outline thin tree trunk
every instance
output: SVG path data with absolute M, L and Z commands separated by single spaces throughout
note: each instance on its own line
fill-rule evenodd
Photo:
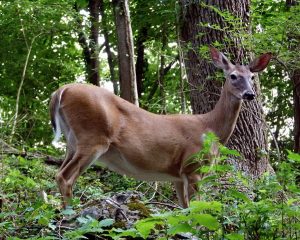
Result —
M 148 31 L 146 27 L 142 27 L 139 31 L 136 44 L 137 59 L 136 62 L 136 73 L 137 89 L 139 98 L 140 98 L 143 91 L 143 80 L 145 76 L 146 63 L 145 58 L 145 45 L 144 45 L 147 38 L 147 33 Z
M 21 80 L 17 93 L 16 104 L 15 108 L 15 112 L 13 120 L 12 129 L 9 142 L 11 143 L 15 134 L 15 133 L 17 122 L 19 111 L 19 105 L 21 92 L 24 82 L 26 74 L 28 64 L 31 53 L 32 48 L 34 41 L 35 38 L 34 38 L 29 46 L 28 51 L 27 49 L 27 54 L 21 78 Z
M 184 76 L 186 75 L 184 63 L 184 57 L 181 44 L 180 35 L 180 20 L 178 14 L 176 18 L 176 22 L 177 28 L 176 26 L 177 42 L 178 54 L 180 73 L 180 90 L 179 88 L 180 95 L 181 109 L 181 113 L 185 114 L 186 112 L 186 100 L 184 82 Z
M 105 11 L 105 4 L 103 0 L 99 0 L 100 10 L 102 26 L 102 31 L 104 38 L 104 42 L 107 55 L 108 62 L 110 73 L 111 80 L 113 84 L 114 93 L 117 95 L 119 92 L 118 85 L 118 81 L 116 77 L 115 68 L 115 58 L 111 50 L 110 42 L 109 38 L 108 27 L 108 20 Z
M 33 37 L 30 43 L 30 45 L 28 45 L 24 30 L 24 26 L 23 28 L 23 31 L 24 39 L 26 43 L 27 48 L 27 52 L 26 59 L 24 65 L 20 83 L 17 93 L 16 101 L 15 112 L 13 120 L 12 128 L 10 137 L 9 142 L 11 143 L 14 137 L 16 129 L 17 121 L 19 113 L 19 108 L 21 92 L 24 82 L 26 76 L 26 72 L 27 70 L 30 57 L 32 50 L 33 45 L 37 37 L 41 35 L 42 34 L 39 34 Z
M 91 59 L 90 64 L 90 72 L 88 78 L 89 78 L 89 82 L 93 84 L 98 86 L 100 85 L 99 64 L 99 34 L 99 1 L 97 0 L 89 0 L 90 19 L 91 23 L 90 36 L 90 55 Z
M 89 40 L 83 30 L 82 21 L 79 16 L 77 19 L 78 28 L 77 26 L 78 37 L 78 41 L 83 50 L 83 55 L 85 64 L 87 81 L 97 86 L 101 85 L 100 84 L 99 65 L 99 45 L 98 41 L 99 25 L 99 6 L 97 0 L 89 0 L 89 7 L 91 23 Z M 75 2 L 74 8 L 79 14 L 79 10 Z
M 240 18 L 247 32 L 249 17 L 249 0 L 242 1 L 228 0 L 221 1 L 215 0 L 205 1 L 193 0 L 195 1 L 180 0 L 182 14 L 181 19 L 182 23 L 181 28 L 181 39 L 185 44 L 187 50 L 185 54 L 185 64 L 188 77 L 188 81 L 191 87 L 191 98 L 192 108 L 194 113 L 205 113 L 212 110 L 219 97 L 221 89 L 221 81 L 212 80 L 212 76 L 215 76 L 216 69 L 211 62 L 209 62 L 204 58 L 198 56 L 198 48 L 210 45 L 217 42 L 226 44 L 226 52 L 232 53 L 230 58 L 241 62 L 245 60 L 246 52 L 240 41 L 228 32 L 208 27 L 216 25 L 223 29 L 231 28 L 230 24 L 227 24 L 214 8 L 216 8 L 222 11 L 227 11 Z M 267 147 L 266 128 L 260 97 L 255 100 L 244 103 L 233 134 L 228 143 L 228 147 L 238 150 L 243 156 L 243 160 L 239 161 L 233 160 L 233 163 L 241 170 L 254 178 L 261 176 L 264 172 L 269 171 L 273 172 L 268 160 L 267 153 L 268 149 Z M 257 95 L 260 95 L 259 81 L 255 81 L 255 88 Z
M 157 80 L 153 85 L 147 98 L 148 102 L 149 101 L 152 99 L 156 92 L 159 86 L 159 81 Z M 163 76 L 165 76 L 176 62 L 178 59 L 178 57 L 177 57 L 165 67 L 163 72 Z
M 184 78 L 184 74 L 185 76 L 184 69 L 184 61 L 181 49 L 180 50 L 180 45 L 179 48 L 179 58 L 180 76 L 180 87 L 179 91 L 180 91 L 181 113 L 185 114 L 186 112 L 186 99 L 185 95 Z
M 162 108 L 161 112 L 162 114 L 166 114 L 167 111 L 166 106 L 166 101 L 165 84 L 164 80 L 165 74 L 164 75 L 165 57 L 165 51 L 167 43 L 166 27 L 164 24 L 162 31 L 161 47 L 160 56 L 160 63 L 158 75 L 158 81 L 160 90 L 161 104 Z
M 134 62 L 134 58 L 133 39 L 130 18 L 129 8 L 128 4 L 128 0 L 113 0 L 115 19 L 117 34 L 118 49 L 119 69 L 120 87 L 121 97 L 130 102 L 138 106 L 138 99 L 136 79 L 136 75 Z

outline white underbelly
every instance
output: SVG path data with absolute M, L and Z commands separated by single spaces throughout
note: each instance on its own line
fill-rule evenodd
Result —
M 118 150 L 110 148 L 104 155 L 100 156 L 97 160 L 100 164 L 103 163 L 107 168 L 120 174 L 135 178 L 135 179 L 139 180 L 150 181 L 181 181 L 181 178 L 166 173 L 150 170 L 140 168 L 134 165 L 119 152 Z M 95 164 L 97 164 L 96 161 Z

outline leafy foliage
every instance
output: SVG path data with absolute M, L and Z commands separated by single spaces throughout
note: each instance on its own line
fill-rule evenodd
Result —
M 291 73 L 299 67 L 299 5 L 288 8 L 285 1 L 268 0 L 264 1 L 253 0 L 251 4 L 251 34 L 242 29 L 237 18 L 208 5 L 234 27 L 231 34 L 238 36 L 249 51 L 258 54 L 269 51 L 274 54 L 272 65 L 267 71 L 260 75 L 263 101 L 267 114 L 269 129 L 273 136 L 271 140 L 271 159 L 276 171 L 276 177 L 267 173 L 261 178 L 253 181 L 224 162 L 227 158 L 239 154 L 219 145 L 221 156 L 212 155 L 220 163 L 214 166 L 204 166 L 199 169 L 200 173 L 206 176 L 199 182 L 199 191 L 202 201 L 193 201 L 188 209 L 161 212 L 139 221 L 130 229 L 113 228 L 113 221 L 108 219 L 100 221 L 87 217 L 78 217 L 77 222 L 80 226 L 76 229 L 59 229 L 60 223 L 83 207 L 82 203 L 102 198 L 106 192 L 135 188 L 138 183 L 130 178 L 121 178 L 117 174 L 97 173 L 92 171 L 80 178 L 74 190 L 74 209 L 60 211 L 60 201 L 54 179 L 55 169 L 47 166 L 40 160 L 14 156 L 6 157 L 1 156 L 0 169 L 0 238 L 15 239 L 85 239 L 90 234 L 99 235 L 116 239 L 129 237 L 136 238 L 156 237 L 158 239 L 169 239 L 180 233 L 192 234 L 202 239 L 298 239 L 300 234 L 299 187 L 296 183 L 299 178 L 299 155 L 289 151 L 286 156 L 283 149 L 292 149 L 292 84 L 290 80 Z M 52 154 L 58 153 L 47 147 L 42 150 L 37 147 L 48 145 L 52 138 L 47 108 L 50 94 L 62 84 L 84 79 L 84 62 L 78 40 L 78 31 L 86 32 L 89 25 L 89 19 L 87 15 L 88 0 L 76 0 L 80 12 L 74 11 L 74 1 L 68 0 L 3 0 L 0 5 L 0 44 L 2 48 L 0 54 L 0 138 L 6 139 L 10 138 L 13 117 L 15 113 L 16 97 L 24 69 L 25 69 L 25 81 L 21 90 L 20 109 L 14 141 L 20 148 L 29 151 L 34 149 Z M 148 30 L 144 40 L 145 54 L 143 89 L 140 101 L 142 106 L 150 111 L 160 113 L 164 111 L 168 113 L 181 111 L 181 91 L 188 95 L 187 85 L 181 90 L 178 57 L 179 49 L 178 40 L 179 11 L 176 1 L 133 1 L 131 3 L 132 26 L 136 43 L 143 27 Z M 104 1 L 107 10 L 109 39 L 113 53 L 117 52 L 113 16 L 109 1 Z M 193 160 L 211 157 L 211 147 L 217 140 L 208 133 L 203 151 L 194 156 Z M 108 81 L 110 74 L 107 65 L 107 58 L 101 46 L 100 53 L 100 71 L 103 81 Z M 174 197 L 169 186 L 161 186 L 163 193 L 170 198 Z M 195 52 L 204 58 L 207 51 L 207 45 Z M 27 69 L 23 68 L 30 47 L 32 48 Z M 232 185 L 223 187 L 222 178 L 228 177 Z M 239 188 L 254 188 L 254 195 L 243 191 Z M 163 80 L 159 79 L 160 69 L 166 70 Z M 279 158 L 275 145 L 274 138 L 279 145 Z M 82 20 L 82 26 L 78 26 L 78 19 Z M 219 26 L 206 26 L 214 29 Z M 166 61 L 162 65 L 161 57 Z M 230 38 L 223 41 L 230 42 Z
M 2 236 L 11 239 L 23 239 L 27 238 L 40 239 L 81 239 L 93 235 L 109 236 L 114 239 L 118 239 L 130 236 L 134 238 L 140 238 L 154 237 L 158 239 L 168 239 L 178 234 L 186 234 L 206 239 L 278 239 L 282 238 L 289 239 L 295 239 L 300 233 L 299 219 L 300 215 L 299 200 L 300 190 L 296 183 L 296 179 L 299 175 L 299 171 L 295 170 L 300 163 L 300 155 L 289 151 L 286 160 L 279 164 L 276 177 L 267 173 L 253 183 L 245 176 L 236 171 L 234 167 L 227 166 L 224 161 L 233 154 L 239 154 L 228 149 L 220 145 L 221 153 L 217 158 L 218 164 L 207 169 L 203 168 L 198 170 L 205 173 L 204 177 L 198 184 L 201 201 L 192 201 L 189 208 L 170 211 L 162 211 L 140 220 L 135 223 L 134 227 L 129 229 L 113 228 L 114 221 L 109 219 L 103 220 L 97 220 L 90 217 L 76 216 L 76 222 L 80 225 L 74 229 L 66 229 L 60 228 L 61 222 L 73 215 L 83 207 L 82 202 L 90 201 L 104 197 L 104 189 L 109 189 L 94 176 L 92 170 L 80 178 L 75 188 L 74 209 L 67 209 L 59 212 L 60 199 L 57 193 L 56 185 L 54 181 L 55 169 L 46 166 L 38 159 L 26 159 L 22 157 L 8 157 L 3 159 L 1 163 L 2 171 L 0 183 L 2 207 L 0 214 L 1 220 L 0 229 Z M 213 135 L 208 134 L 205 143 L 207 147 L 198 154 L 208 155 L 216 139 Z M 243 191 L 243 188 L 247 189 L 250 184 L 253 189 L 254 194 L 250 194 L 247 190 Z M 229 185 L 224 185 L 222 179 L 229 176 Z M 107 175 L 106 180 L 110 183 L 108 179 L 117 177 Z M 121 186 L 124 182 L 120 181 L 117 185 Z
M 222 167 L 212 168 L 208 176 L 199 182 L 199 194 L 204 201 L 198 201 L 192 202 L 189 208 L 185 209 L 161 213 L 139 221 L 135 224 L 135 228 L 127 230 L 113 229 L 111 235 L 114 239 L 118 239 L 123 236 L 129 236 L 146 238 L 154 235 L 158 239 L 168 239 L 177 234 L 187 233 L 202 239 L 283 239 L 296 239 L 300 232 L 298 220 L 300 216 L 299 199 L 300 190 L 295 183 L 295 178 L 300 173 L 294 171 L 292 165 L 295 161 L 299 163 L 300 156 L 289 151 L 287 161 L 280 164 L 278 173 L 278 178 L 269 174 L 265 174 L 261 179 L 257 179 L 254 184 L 255 190 L 255 194 L 254 199 L 247 194 L 236 189 L 237 184 L 232 184 L 233 187 L 223 186 L 220 180 L 226 175 L 230 174 L 231 182 L 238 181 L 244 183 L 244 187 L 248 185 L 247 178 L 243 177 L 233 169 L 224 171 Z M 221 155 L 219 160 L 228 158 L 228 155 Z M 216 171 L 216 169 L 221 169 L 221 171 Z M 230 155 L 230 151 L 226 150 Z
M 5 123 L 2 134 L 9 135 L 11 130 L 11 119 L 14 114 L 14 108 L 17 92 L 21 79 L 22 73 L 25 69 L 25 78 L 23 88 L 21 89 L 20 108 L 20 116 L 18 120 L 16 141 L 17 140 L 31 146 L 37 145 L 41 142 L 49 142 L 49 138 L 51 131 L 48 126 L 48 112 L 44 110 L 47 109 L 49 96 L 59 85 L 74 80 L 76 75 L 82 73 L 80 54 L 80 50 L 76 47 L 77 39 L 74 33 L 74 13 L 72 9 L 71 1 L 51 1 L 51 3 L 42 0 L 38 1 L 2 1 L 0 6 L 1 38 L 0 42 L 1 46 L 5 46 L 0 53 L 1 70 L 0 68 L 1 94 L 1 121 Z M 26 69 L 24 67 L 25 59 L 30 47 L 33 47 L 29 59 L 29 63 Z

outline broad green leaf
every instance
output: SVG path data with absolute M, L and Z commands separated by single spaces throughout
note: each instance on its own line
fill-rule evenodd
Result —
M 72 215 L 76 213 L 71 207 L 68 207 L 62 211 L 62 214 L 65 215 Z
M 141 236 L 145 238 L 148 237 L 151 232 L 151 230 L 154 230 L 156 225 L 159 224 L 163 224 L 163 221 L 159 218 L 149 218 L 137 222 L 136 225 L 135 225 L 138 231 L 141 235 Z
M 109 236 L 116 240 L 121 239 L 125 239 L 122 237 L 131 237 L 135 238 L 136 237 L 140 237 L 140 235 L 139 235 L 137 230 L 132 228 L 127 230 L 119 229 L 113 229 L 113 231 L 109 233 Z
M 81 224 L 85 224 L 90 220 L 84 217 L 78 217 L 76 220 Z
M 287 149 L 288 153 L 288 159 L 293 160 L 299 163 L 300 163 L 300 155 L 292 152 L 288 150 Z
M 221 212 L 222 208 L 222 203 L 215 201 L 210 202 L 198 201 L 192 201 L 190 204 L 190 208 L 192 212 L 197 212 L 205 210 L 212 210 L 217 212 Z
M 188 216 L 187 216 L 183 214 L 181 215 L 177 215 L 171 216 L 167 218 L 167 222 L 171 225 L 174 225 L 181 224 L 181 223 L 189 220 Z
M 194 225 L 195 224 L 199 224 L 203 226 L 208 228 L 210 230 L 217 230 L 220 226 L 220 225 L 216 218 L 209 214 L 193 214 L 192 216 Z
M 101 220 L 99 223 L 100 226 L 102 227 L 106 227 L 110 226 L 115 222 L 114 219 L 103 219 L 105 220 Z
M 193 230 L 190 224 L 186 223 L 181 224 L 174 225 L 169 229 L 167 230 L 168 234 L 174 235 L 178 233 L 192 232 Z
M 236 233 L 230 233 L 232 234 L 227 234 L 225 237 L 229 240 L 244 240 L 244 236 L 240 234 Z

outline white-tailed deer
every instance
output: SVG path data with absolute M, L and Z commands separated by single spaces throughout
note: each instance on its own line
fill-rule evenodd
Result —
M 220 98 L 213 110 L 205 114 L 197 115 L 158 115 L 143 110 L 102 88 L 85 84 L 71 84 L 63 86 L 53 94 L 50 105 L 51 120 L 56 135 L 54 141 L 58 141 L 62 131 L 66 139 L 67 145 L 66 157 L 57 174 L 56 179 L 63 198 L 64 207 L 72 197 L 72 186 L 85 169 L 96 161 L 104 163 L 108 168 L 121 174 L 125 174 L 140 180 L 155 181 L 170 181 L 174 183 L 179 202 L 182 207 L 187 207 L 190 199 L 191 187 L 201 177 L 194 171 L 200 166 L 186 162 L 189 157 L 201 149 L 203 139 L 202 136 L 207 132 L 215 132 L 221 143 L 225 144 L 231 135 L 236 123 L 243 99 L 252 100 L 255 96 L 252 86 L 253 73 L 261 71 L 266 68 L 271 58 L 271 54 L 267 53 L 254 60 L 247 66 L 232 64 L 224 55 L 214 48 L 210 48 L 211 57 L 216 66 L 223 69 L 226 79 Z

